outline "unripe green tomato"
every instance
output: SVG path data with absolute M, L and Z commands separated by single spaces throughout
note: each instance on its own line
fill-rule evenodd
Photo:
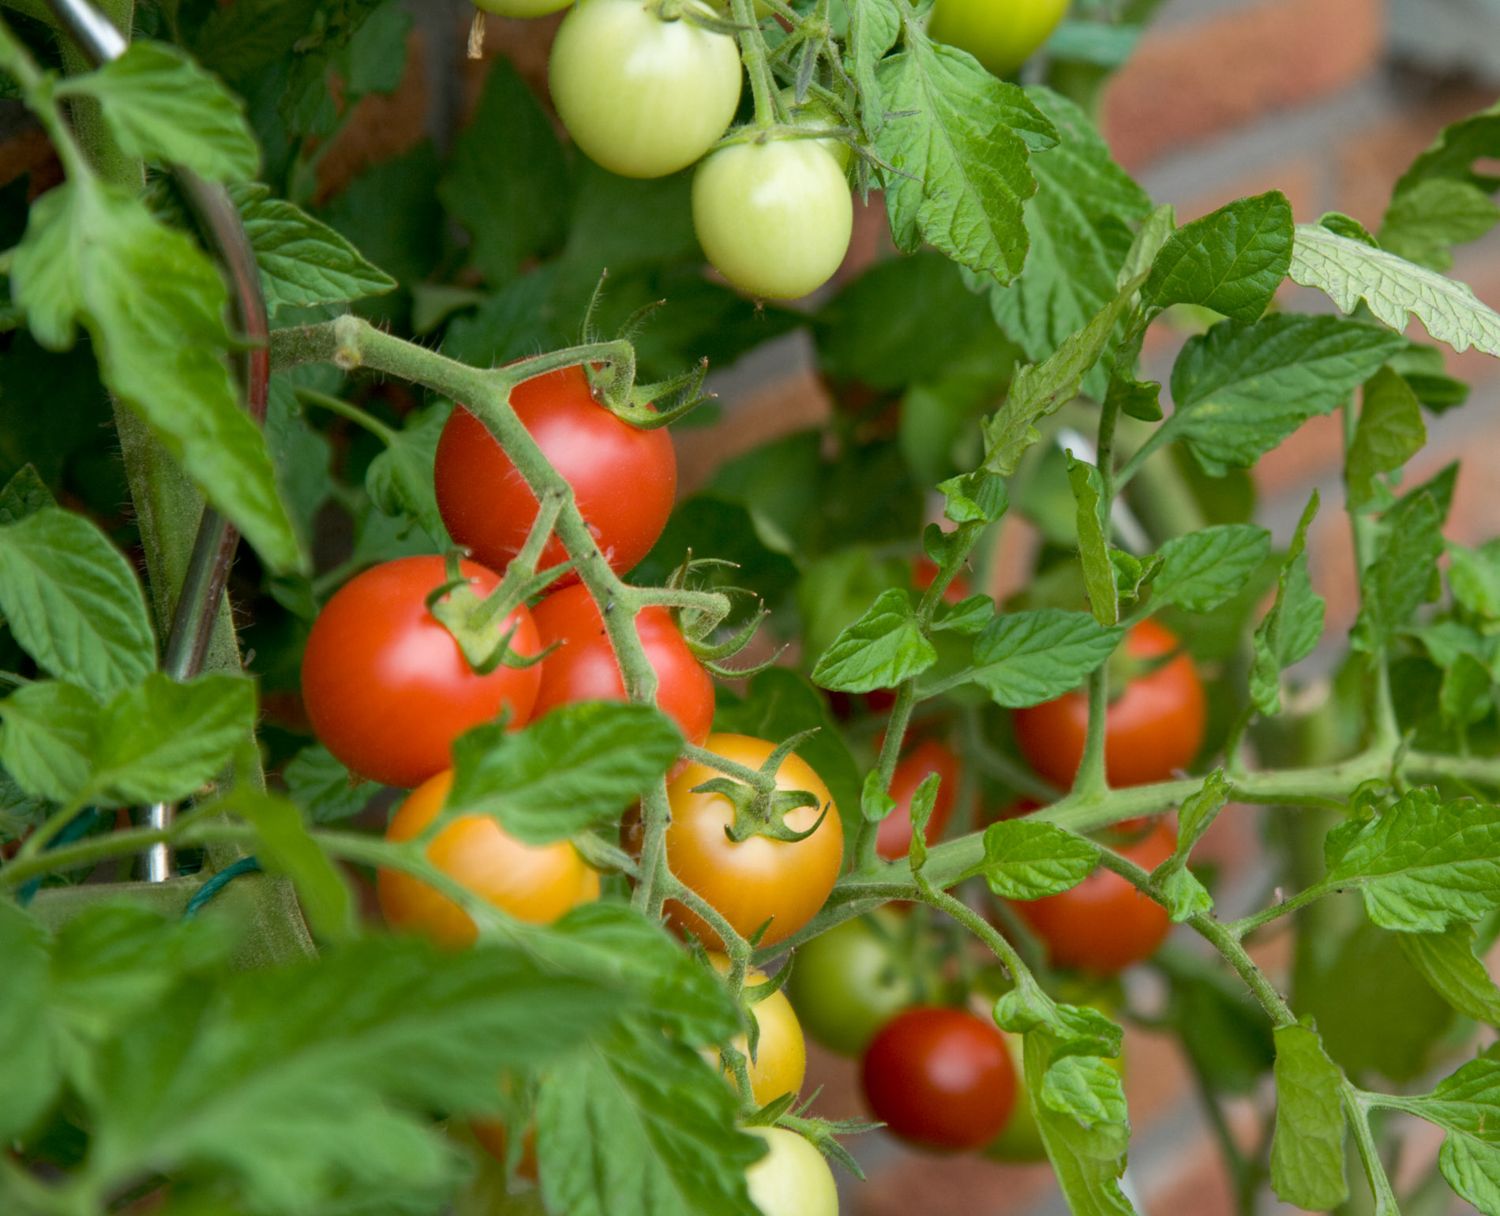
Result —
M 894 1016 L 917 1002 L 920 996 L 912 974 L 897 955 L 891 937 L 900 931 L 900 916 L 883 909 L 870 918 L 879 922 L 878 929 L 862 917 L 839 925 L 798 947 L 787 990 L 805 1033 L 836 1053 L 858 1058 L 881 1027 Z
M 654 5 L 637 0 L 580 0 L 559 27 L 548 66 L 551 97 L 561 120 L 577 144 L 596 163 L 625 177 L 650 178 L 669 175 L 698 161 L 725 133 L 738 107 L 743 69 L 734 38 L 704 29 L 683 18 L 663 21 Z M 697 0 L 686 0 L 686 6 L 711 17 L 714 11 Z
M 821 286 L 836 272 L 847 252 L 852 231 L 853 210 L 849 187 L 835 157 L 816 140 L 771 139 L 725 146 L 706 158 L 696 170 L 691 190 L 695 231 L 709 261 L 734 285 L 753 296 L 774 299 L 799 299 Z
M 574 0 L 474 0 L 475 7 L 485 12 L 509 18 L 534 18 L 557 12 L 571 4 Z
M 819 1150 L 803 1137 L 784 1128 L 753 1127 L 745 1130 L 764 1139 L 770 1148 L 769 1153 L 750 1166 L 746 1176 L 751 1198 L 764 1216 L 837 1216 L 838 1204 L 836 1185 L 830 1169 Z
M 927 32 L 935 39 L 967 51 L 994 74 L 1004 76 L 1014 72 L 1044 43 L 1060 23 L 1068 8 L 1068 0 L 936 0 Z
M 781 99 L 793 124 L 797 127 L 816 130 L 831 130 L 841 128 L 845 126 L 831 106 L 817 98 L 809 97 L 800 104 L 796 103 L 794 90 L 787 89 L 781 95 Z M 853 153 L 849 144 L 838 137 L 814 141 L 821 147 L 825 148 L 833 157 L 842 171 L 847 172 Z

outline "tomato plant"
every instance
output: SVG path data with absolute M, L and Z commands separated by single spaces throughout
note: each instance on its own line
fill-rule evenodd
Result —
M 991 71 L 1002 76 L 1012 73 L 1034 54 L 1054 31 L 1068 10 L 1069 0 L 1014 0 L 998 5 L 980 0 L 936 0 L 929 25 L 931 36 L 969 52 Z
M 516 919 L 534 923 L 551 923 L 579 904 L 599 897 L 599 877 L 565 841 L 535 848 L 513 838 L 492 818 L 475 815 L 458 816 L 440 829 L 424 847 L 426 858 L 448 877 Z M 472 918 L 457 903 L 417 877 L 389 868 L 378 873 L 377 892 L 381 911 L 391 928 L 422 932 L 444 946 L 457 947 L 472 944 L 477 932 Z M 417 839 L 439 814 L 452 785 L 452 773 L 444 772 L 426 781 L 406 798 L 392 817 L 385 838 L 396 843 Z
M 693 15 L 713 13 L 706 5 L 690 0 L 672 17 L 658 4 L 643 4 L 633 0 L 580 0 L 564 20 L 552 48 L 549 69 L 551 96 L 560 118 L 579 147 L 601 166 L 627 177 L 661 177 L 689 166 L 705 154 L 730 125 L 740 97 L 742 70 L 733 39 L 694 23 Z
M 920 992 L 911 960 L 903 957 L 898 941 L 902 918 L 886 910 L 867 919 L 850 920 L 813 938 L 798 948 L 787 992 L 807 1034 L 825 1046 L 845 1056 L 859 1056 L 877 1031 L 896 1014 L 917 1002 Z
M 1137 785 L 1166 780 L 1193 761 L 1203 741 L 1206 709 L 1203 688 L 1190 657 L 1181 651 L 1180 640 L 1158 623 L 1147 620 L 1132 628 L 1125 645 L 1125 655 L 1146 670 L 1128 679 L 1123 691 L 1109 704 L 1105 729 L 1105 762 L 1108 779 L 1116 785 Z M 1083 756 L 1088 722 L 1087 694 L 1076 692 L 1014 713 L 1016 739 L 1024 755 L 1038 772 L 1062 788 L 1071 784 Z
M 539 716 L 563 704 L 596 699 L 625 700 L 624 682 L 600 613 L 588 590 L 578 584 L 551 593 L 536 605 L 533 614 L 542 648 L 553 648 L 544 661 L 534 711 Z M 636 634 L 658 680 L 657 705 L 675 720 L 689 742 L 700 745 L 707 738 L 713 722 L 714 696 L 712 678 L 694 656 L 669 612 L 662 607 L 644 608 L 635 619 Z
M 1011 1054 L 999 1030 L 993 1024 L 963 1010 L 923 1005 L 898 1014 L 872 1038 L 861 1061 L 861 1085 L 870 1110 L 894 1134 L 917 1145 L 938 1150 L 976 1149 L 988 1144 L 1004 1127 L 1015 1101 L 1016 1083 Z
M 302 697 L 315 734 L 336 757 L 361 776 L 392 785 L 412 787 L 451 766 L 451 744 L 466 730 L 507 712 L 511 726 L 519 728 L 530 718 L 541 676 L 537 668 L 501 665 L 485 675 L 473 670 L 455 640 L 430 613 L 425 600 L 448 581 L 440 558 L 410 557 L 388 562 L 357 575 L 330 598 L 313 625 L 302 662 Z M 506 619 L 506 628 L 514 628 L 510 648 L 523 659 L 541 650 L 531 613 L 522 605 Z M 493 572 L 467 561 L 459 569 L 481 595 L 494 590 L 499 580 Z
M 837 1193 L 832 1173 L 820 1153 L 804 1137 L 783 1128 L 754 1127 L 748 1130 L 766 1142 L 769 1151 L 751 1166 L 747 1174 L 751 1197 L 762 1216 L 836 1216 L 838 1209 Z
M 693 226 L 709 262 L 732 284 L 753 295 L 770 299 L 796 299 L 822 286 L 840 266 L 849 247 L 853 218 L 852 200 L 839 161 L 821 139 L 773 139 L 733 144 L 715 151 L 695 170 L 692 193 Z
M 512 407 L 540 448 L 570 485 L 585 519 L 612 567 L 623 572 L 637 564 L 657 540 L 670 512 L 676 486 L 676 460 L 670 437 L 663 430 L 637 430 L 594 400 L 585 371 L 578 365 L 522 382 L 512 393 Z M 437 449 L 434 475 L 438 507 L 453 538 L 489 566 L 502 570 L 520 550 L 538 513 L 537 499 L 502 447 L 469 411 L 457 407 L 444 427 Z M 543 561 L 552 565 L 565 559 L 564 545 L 554 536 L 543 551 Z M 618 492 L 623 479 L 632 486 L 629 495 Z

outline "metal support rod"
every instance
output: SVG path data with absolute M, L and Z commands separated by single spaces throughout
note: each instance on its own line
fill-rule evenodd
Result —
M 177 165 L 171 175 L 195 221 L 201 239 L 215 255 L 230 287 L 231 319 L 245 339 L 244 348 L 235 361 L 248 412 L 259 425 L 265 421 L 270 373 L 268 319 L 255 258 L 234 203 L 225 189 Z M 204 507 L 176 605 L 163 657 L 163 669 L 174 679 L 187 679 L 201 671 L 239 539 L 236 529 L 214 509 Z M 125 54 L 128 40 L 88 0 L 46 0 L 53 13 L 95 67 Z M 146 857 L 146 880 L 159 883 L 171 877 L 173 865 L 169 848 L 165 843 L 152 846 Z M 175 806 L 162 802 L 147 808 L 147 821 L 153 829 L 166 830 L 174 818 Z

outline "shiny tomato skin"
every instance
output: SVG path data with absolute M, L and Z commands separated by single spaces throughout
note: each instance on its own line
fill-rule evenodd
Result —
M 511 403 L 518 417 L 554 467 L 571 484 L 579 510 L 613 570 L 625 573 L 645 556 L 664 529 L 676 492 L 676 458 L 671 438 L 664 429 L 644 430 L 629 425 L 593 399 L 586 371 L 576 365 L 527 380 L 512 390 Z M 453 540 L 469 549 L 480 562 L 502 571 L 520 550 L 537 515 L 537 500 L 501 446 L 474 415 L 457 406 L 445 425 L 437 449 L 434 473 L 439 510 Z M 554 535 L 543 549 L 542 565 L 557 564 L 567 557 L 561 541 Z M 570 573 L 563 581 L 577 581 Z
M 747 938 L 769 921 L 761 945 L 774 945 L 800 930 L 821 909 L 836 880 L 842 862 L 843 830 L 832 796 L 813 768 L 793 753 L 783 760 L 775 778 L 779 789 L 808 791 L 817 798 L 817 806 L 796 808 L 784 817 L 791 829 L 803 832 L 822 820 L 813 834 L 795 843 L 754 836 L 736 844 L 725 834 L 734 817 L 729 799 L 717 793 L 694 792 L 694 788 L 724 775 L 717 770 L 691 761 L 667 785 L 672 818 L 666 834 L 667 859 L 674 874 L 726 918 L 736 931 Z M 743 735 L 712 734 L 703 747 L 739 764 L 758 769 L 774 749 L 775 744 Z M 697 936 L 709 949 L 722 950 L 725 946 L 708 924 L 673 900 L 666 905 L 672 922 Z
M 884 1122 L 891 1133 L 914 1144 L 943 1152 L 983 1148 L 999 1134 L 1012 1112 L 1017 1088 L 1012 1056 L 997 1026 L 965 1010 L 921 1005 L 896 1016 L 871 1040 L 861 1064 L 861 1079 L 867 1104 L 873 1117 Z
M 1046 945 L 1052 964 L 1110 977 L 1151 956 L 1166 938 L 1172 926 L 1165 908 L 1145 896 L 1123 878 L 1101 867 L 1077 886 L 1059 894 L 1032 901 L 1015 901 L 1012 906 Z M 1158 821 L 1145 837 L 1116 851 L 1149 871 L 1153 870 L 1176 850 L 1176 832 L 1167 821 Z
M 1106 718 L 1105 759 L 1108 781 L 1118 787 L 1165 781 L 1192 762 L 1203 742 L 1206 711 L 1205 693 L 1190 657 L 1183 652 L 1155 670 L 1133 679 L 1108 707 Z M 1088 723 L 1088 696 L 1079 689 L 1054 700 L 1013 712 L 1016 743 L 1037 772 L 1060 788 L 1070 787 L 1082 759 Z M 1149 619 L 1133 627 L 1124 643 L 1129 657 L 1149 659 L 1177 651 L 1180 642 L 1169 630 Z
M 1019 68 L 1051 35 L 1066 13 L 1069 0 L 936 0 L 929 26 L 930 37 L 969 52 L 994 74 L 1005 76 Z
M 778 1127 L 752 1127 L 744 1130 L 765 1140 L 771 1150 L 748 1168 L 746 1177 L 752 1201 L 763 1216 L 838 1216 L 837 1189 L 831 1170 L 819 1150 L 803 1137 L 787 1129 Z
M 753 1100 L 757 1106 L 763 1106 L 786 1093 L 799 1094 L 805 1078 L 807 1061 L 805 1037 L 799 1020 L 783 988 L 750 1003 L 749 1009 L 758 1026 L 755 1058 L 749 1059 L 748 1036 L 739 1036 L 732 1044 L 747 1057 L 747 1067 Z M 769 982 L 766 974 L 752 969 L 746 974 L 745 985 L 747 999 L 759 987 Z M 715 953 L 710 955 L 711 964 L 722 974 L 727 974 L 730 965 L 727 956 Z
M 938 773 L 940 780 L 937 796 L 925 832 L 926 843 L 932 844 L 941 839 L 954 809 L 960 776 L 958 756 L 942 741 L 932 738 L 920 740 L 898 761 L 889 792 L 896 802 L 895 808 L 878 826 L 876 848 L 881 857 L 891 860 L 906 856 L 910 850 L 912 831 L 911 808 L 916 788 L 932 773 Z
M 493 817 L 467 814 L 451 821 L 426 845 L 426 856 L 443 872 L 516 919 L 535 924 L 550 924 L 578 905 L 599 898 L 600 877 L 566 840 L 536 847 L 510 837 Z M 413 875 L 384 868 L 377 873 L 377 897 L 387 923 L 395 930 L 420 932 L 444 946 L 461 947 L 472 944 L 478 935 L 474 922 L 460 906 Z M 438 814 L 452 785 L 451 770 L 435 776 L 412 792 L 395 812 L 385 834 L 388 842 L 414 840 Z
M 586 588 L 577 583 L 552 593 L 537 604 L 533 613 L 542 647 L 556 646 L 542 664 L 541 679 L 533 714 L 537 718 L 563 704 L 587 700 L 624 700 L 626 695 L 622 676 L 597 605 Z M 701 745 L 711 731 L 714 709 L 714 688 L 711 676 L 692 653 L 667 608 L 647 606 L 636 617 L 637 633 L 658 679 L 657 706 L 676 721 L 688 742 Z
M 830 1050 L 845 1056 L 858 1057 L 881 1027 L 898 1013 L 916 1003 L 919 989 L 910 965 L 899 957 L 895 940 L 900 931 L 900 915 L 887 906 L 869 915 L 842 923 L 802 944 L 797 950 L 787 990 L 805 1032 Z
M 530 719 L 541 676 L 538 667 L 500 666 L 486 676 L 474 673 L 451 634 L 427 611 L 426 596 L 448 581 L 443 558 L 416 556 L 386 562 L 356 575 L 328 600 L 311 629 L 302 665 L 302 697 L 316 736 L 337 758 L 358 775 L 392 786 L 413 787 L 451 766 L 451 747 L 458 735 L 509 710 L 511 728 L 518 729 Z M 510 645 L 519 656 L 537 655 L 541 647 L 530 611 L 521 605 L 507 621 L 516 627 Z M 481 595 L 498 585 L 498 576 L 473 562 L 462 562 L 459 569 Z

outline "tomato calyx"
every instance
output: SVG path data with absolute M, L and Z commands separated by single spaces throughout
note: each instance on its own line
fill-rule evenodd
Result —
M 745 27 L 710 10 L 705 6 L 686 0 L 659 0 L 649 8 L 665 24 L 685 19 L 690 24 L 708 31 L 733 37 L 744 31 Z
M 802 808 L 819 806 L 818 798 L 807 790 L 784 790 L 777 787 L 775 777 L 783 762 L 798 746 L 815 732 L 811 729 L 794 735 L 773 750 L 758 770 L 744 770 L 750 780 L 741 779 L 741 774 L 716 777 L 693 787 L 691 792 L 719 795 L 729 801 L 733 809 L 733 820 L 724 829 L 728 839 L 737 844 L 756 836 L 787 843 L 797 843 L 809 839 L 822 827 L 830 809 L 830 805 L 823 805 L 820 814 L 811 826 L 800 831 L 787 825 L 785 818 L 789 813 Z
M 487 596 L 478 595 L 460 570 L 458 553 L 451 550 L 445 559 L 445 581 L 426 596 L 426 609 L 452 636 L 475 674 L 487 675 L 503 665 L 523 670 L 540 664 L 551 651 L 550 647 L 534 655 L 522 655 L 512 645 L 519 623 L 511 618 L 513 613 L 572 566 L 572 560 L 541 571 L 526 572 L 523 566 L 524 553 L 512 564 L 495 590 Z M 549 533 L 554 515 L 544 511 L 539 519 L 546 518 Z

